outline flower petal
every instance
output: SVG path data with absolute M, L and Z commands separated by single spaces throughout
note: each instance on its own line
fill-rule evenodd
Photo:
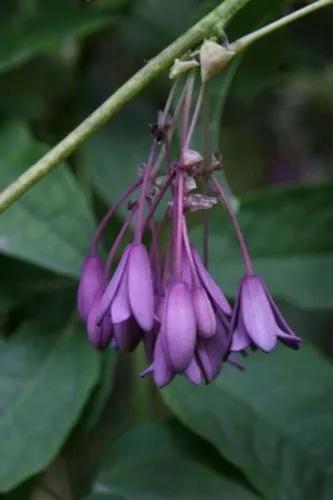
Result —
M 104 349 L 110 344 L 112 337 L 113 332 L 112 329 L 112 324 L 108 315 L 104 317 L 100 325 L 97 323 L 98 307 L 98 300 L 96 300 L 89 313 L 87 321 L 87 325 L 88 337 L 91 343 L 98 349 Z
M 117 346 L 122 350 L 129 351 L 133 351 L 137 346 L 142 338 L 142 332 L 139 327 L 139 326 L 132 317 L 125 321 L 113 325 L 113 331 Z
M 232 343 L 230 349 L 233 352 L 238 352 L 246 349 L 251 345 L 252 341 L 250 337 L 249 337 L 241 319 L 241 317 L 237 326 L 232 336 Z
M 213 337 L 204 340 L 202 339 L 198 340 L 197 345 L 197 350 L 198 356 L 201 362 L 201 365 L 205 375 L 206 382 L 208 383 L 218 376 L 221 370 L 223 360 L 229 351 L 230 339 L 230 335 L 227 329 L 217 317 L 217 328 L 216 333 Z
M 169 287 L 167 293 L 167 297 L 165 309 L 165 339 L 171 365 L 175 372 L 180 373 L 186 370 L 190 363 L 193 357 L 196 338 L 196 326 L 195 315 L 192 303 L 190 291 L 185 283 L 179 282 L 174 282 Z
M 82 320 L 86 322 L 90 310 L 93 305 L 96 294 L 102 291 L 104 283 L 104 265 L 101 259 L 98 256 L 90 255 L 84 259 L 79 287 L 78 289 L 77 304 L 79 313 Z
M 164 316 L 165 302 L 165 296 L 159 296 L 155 295 L 154 302 L 155 300 L 155 319 L 160 323 L 162 322 L 163 314 Z
M 98 322 L 100 322 L 109 310 L 111 302 L 113 299 L 117 291 L 127 264 L 129 252 L 129 244 L 125 249 L 120 260 L 111 280 L 110 281 L 103 294 L 99 305 L 98 312 Z
M 199 254 L 193 245 L 192 248 L 192 253 L 198 274 L 206 290 L 216 304 L 226 315 L 230 316 L 232 312 L 230 305 L 223 293 L 219 287 L 215 282 L 207 270 L 202 262 Z
M 244 366 L 240 363 L 234 358 L 230 356 L 229 356 L 226 361 L 229 364 L 233 366 L 239 370 L 241 371 L 245 371 L 245 370 Z
M 226 357 L 230 350 L 231 341 L 232 339 L 229 320 L 226 319 L 223 313 L 222 314 L 220 310 L 216 312 L 216 324 L 217 324 L 215 344 L 218 349 L 222 354 L 222 358 Z M 215 346 L 212 338 L 211 342 L 207 342 L 208 346 L 209 345 Z
M 205 382 L 207 385 L 213 378 L 213 368 L 211 364 L 211 360 L 208 354 L 206 349 L 206 345 L 205 341 L 202 340 L 198 340 L 197 345 L 196 352 L 200 365 Z
M 130 305 L 133 314 L 138 323 L 144 331 L 152 330 L 154 318 L 154 298 L 152 274 L 147 250 L 143 244 L 135 244 L 131 246 L 128 263 L 128 293 Z
M 252 341 L 251 340 L 244 329 L 236 329 L 235 333 L 234 331 L 231 347 L 230 350 L 233 352 L 237 352 L 242 351 L 246 349 L 251 346 Z
M 127 270 L 126 268 L 123 275 L 117 291 L 115 296 L 111 303 L 110 312 L 111 318 L 113 324 L 122 322 L 127 320 L 131 315 L 131 310 L 128 297 L 127 280 Z
M 194 355 L 190 364 L 186 370 L 185 373 L 186 376 L 190 381 L 196 385 L 200 385 L 202 381 L 202 376 L 200 368 L 196 359 Z
M 214 311 L 210 301 L 204 289 L 197 287 L 192 291 L 192 298 L 195 315 L 197 323 L 198 333 L 202 338 L 208 338 L 214 335 L 216 330 L 216 320 Z
M 160 332 L 156 343 L 154 355 L 154 380 L 157 386 L 161 388 L 167 385 L 171 381 L 174 376 L 174 373 L 169 363 L 167 358 L 167 354 L 163 348 L 162 333 Z
M 148 359 L 152 362 L 156 343 L 158 328 L 158 324 L 154 324 L 154 325 L 153 329 L 149 332 L 145 332 L 143 340 L 144 340 L 144 342 L 145 352 Z
M 301 338 L 300 338 L 293 334 L 294 335 L 287 334 L 280 329 L 278 329 L 278 339 L 280 340 L 286 345 L 291 348 L 296 350 L 299 348 L 302 341 Z
M 301 342 L 302 342 L 301 338 L 296 335 L 289 326 L 284 318 L 280 312 L 273 299 L 265 287 L 266 291 L 266 295 L 267 295 L 271 305 L 276 322 L 278 326 L 278 338 L 289 347 L 294 349 L 298 349 Z
M 256 345 L 264 351 L 268 352 L 273 349 L 276 344 L 278 329 L 271 306 L 264 287 L 259 277 L 253 275 L 245 277 L 242 282 L 240 293 L 240 311 L 245 329 L 247 333 L 254 343 Z

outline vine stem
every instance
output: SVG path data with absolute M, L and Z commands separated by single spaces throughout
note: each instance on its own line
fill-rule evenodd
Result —
M 267 35 L 280 28 L 298 19 L 319 9 L 333 4 L 333 0 L 318 0 L 306 6 L 267 25 L 266 26 L 240 38 L 230 45 L 230 49 L 236 52 L 236 53 L 246 48 L 254 42 L 260 38 Z
M 251 0 L 226 0 L 213 10 L 150 61 L 112 95 L 77 127 L 45 155 L 28 169 L 4 190 L 0 195 L 0 213 L 10 206 L 13 202 L 19 198 L 31 187 L 40 180 L 81 145 L 113 116 L 132 98 L 136 95 L 152 80 L 173 63 L 174 59 L 181 56 L 211 34 L 220 33 L 225 25 L 243 6 Z M 260 38 L 282 27 L 287 24 L 319 9 L 333 4 L 333 0 L 317 0 L 309 5 L 235 41 L 230 47 L 237 54 Z
M 19 198 L 32 186 L 46 175 L 61 162 L 65 159 L 105 123 L 132 98 L 136 95 L 152 80 L 164 70 L 171 66 L 175 58 L 179 57 L 199 43 L 207 36 L 219 32 L 223 26 L 250 0 L 226 0 L 207 15 L 151 60 L 111 96 L 76 128 L 45 155 L 12 183 L 0 195 L 0 213 L 10 206 L 13 202 Z

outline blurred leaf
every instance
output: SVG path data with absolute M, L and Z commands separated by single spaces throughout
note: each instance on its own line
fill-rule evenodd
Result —
M 57 2 L 44 0 L 39 10 L 33 16 L 20 18 L 19 15 L 14 21 L 7 25 L 1 27 L 0 36 L 0 72 L 10 69 L 24 62 L 33 56 L 48 49 L 56 44 L 61 42 L 68 37 L 88 35 L 114 22 L 117 18 L 114 12 L 91 7 L 87 8 L 83 8 L 71 2 L 57 0 Z
M 85 497 L 85 500 L 127 500 L 127 497 L 120 495 L 116 494 L 112 494 L 105 492 L 99 492 L 101 493 L 92 494 L 87 497 Z
M 57 454 L 79 416 L 82 409 L 98 377 L 98 357 L 95 351 L 91 349 L 80 331 L 51 334 L 46 325 L 30 323 L 21 328 L 10 340 L 0 340 L 0 437 L 1 447 L 0 478 L 0 491 L 5 492 L 12 488 L 25 479 L 43 469 Z
M 155 118 L 155 114 L 151 108 L 142 101 L 137 101 L 130 104 L 115 117 L 110 125 L 103 128 L 87 141 L 83 149 L 86 160 L 91 169 L 95 186 L 104 201 L 108 204 L 137 177 L 139 165 L 147 159 L 151 137 L 148 126 Z
M 88 431 L 92 430 L 97 425 L 102 413 L 108 402 L 113 384 L 116 364 L 117 353 L 113 350 L 106 350 L 101 358 L 100 380 L 87 411 L 86 417 L 83 421 L 82 425 L 85 430 Z
M 28 300 L 30 301 L 33 297 L 39 294 L 45 295 L 51 293 L 61 292 L 73 286 L 73 282 L 69 280 L 65 279 L 38 267 L 6 257 L 0 255 L 1 278 L 0 299 L 0 313 L 7 309 L 10 309 Z
M 89 239 L 92 234 L 94 225 L 92 216 L 82 194 L 75 183 L 72 174 L 63 166 L 59 166 L 57 170 L 48 175 L 0 216 L 0 252 L 32 262 L 49 269 L 70 276 L 78 276 L 82 259 L 88 248 Z M 0 131 L 0 188 L 4 188 L 19 175 L 45 152 L 45 147 L 33 139 L 24 125 L 13 121 Z
M 208 440 L 231 462 L 242 469 L 252 483 L 269 499 L 308 500 L 314 499 L 329 500 L 332 494 L 333 482 L 333 454 L 332 429 L 333 407 L 332 397 L 333 383 L 333 367 L 311 347 L 303 346 L 298 354 L 284 347 L 269 355 L 254 353 L 244 361 L 246 373 L 227 366 L 217 381 L 206 387 L 194 387 L 182 378 L 172 383 L 162 394 L 166 402 L 184 424 Z
M 95 486 L 96 494 L 88 499 L 111 499 L 113 494 L 120 495 L 126 500 L 157 500 L 176 498 L 180 500 L 210 499 L 215 500 L 223 498 L 240 500 L 257 498 L 246 487 L 223 474 L 223 470 L 214 470 L 209 464 L 210 460 L 209 456 L 204 460 L 200 448 L 200 440 L 192 436 L 178 425 L 164 424 L 155 422 L 143 425 L 128 432 L 116 440 L 107 451 L 107 455 L 102 462 Z
M 250 252 L 253 257 L 256 271 L 266 280 L 272 294 L 305 308 L 331 308 L 333 304 L 333 282 L 331 278 L 333 271 L 333 209 L 332 205 L 333 185 L 327 184 L 309 187 L 270 189 L 255 192 L 241 199 L 239 218 Z M 217 277 L 225 291 L 231 296 L 235 294 L 238 280 L 243 272 L 239 249 L 229 220 L 221 213 L 221 208 L 215 208 L 211 215 L 210 263 L 213 274 Z M 202 230 L 198 228 L 194 233 L 199 243 Z
M 12 118 L 15 117 L 22 117 L 35 120 L 45 120 L 45 117 L 50 117 L 54 109 L 63 118 L 62 107 L 64 101 L 76 87 L 75 73 L 76 69 L 74 61 L 59 57 L 41 57 L 33 60 L 17 69 L 1 75 L 0 82 L 0 114 Z

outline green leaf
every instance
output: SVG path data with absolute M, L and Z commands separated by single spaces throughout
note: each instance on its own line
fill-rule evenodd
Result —
M 94 221 L 83 195 L 78 188 L 71 173 L 62 165 L 42 180 L 20 199 L 0 216 L 0 252 L 15 257 L 31 262 L 60 273 L 71 276 L 78 276 L 82 259 L 88 249 L 89 239 L 93 233 Z M 9 124 L 0 131 L 0 188 L 4 188 L 45 152 L 45 147 L 33 139 L 24 125 L 16 122 Z
M 108 205 L 133 181 L 137 175 L 140 164 L 146 160 L 149 152 L 149 146 L 151 139 L 148 124 L 154 121 L 155 115 L 152 109 L 143 102 L 137 101 L 127 106 L 121 113 L 112 120 L 112 124 L 103 128 L 87 141 L 83 149 L 86 161 L 92 173 L 94 183 L 99 194 Z
M 119 495 L 115 495 L 106 493 L 100 493 L 98 494 L 93 494 L 86 498 L 86 500 L 126 500 L 125 497 Z
M 201 448 L 200 441 L 178 425 L 155 423 L 146 424 L 133 429 L 116 440 L 107 451 L 95 484 L 95 495 L 89 498 L 100 499 L 111 499 L 115 495 L 119 495 L 126 500 L 168 500 L 172 498 L 191 500 L 207 498 L 215 499 L 219 498 L 243 500 L 258 498 L 244 486 L 236 480 L 225 475 L 223 470 L 215 469 L 210 465 L 211 460 L 209 455 L 203 456 L 203 451 L 207 454 L 207 447 Z
M 269 499 L 308 500 L 314 499 L 329 500 L 332 494 L 333 482 L 333 452 L 332 431 L 333 407 L 332 395 L 333 385 L 333 366 L 312 348 L 305 346 L 297 353 L 283 347 L 269 355 L 255 353 L 243 362 L 247 370 L 243 372 L 227 366 L 219 378 L 208 387 L 193 387 L 183 379 L 175 380 L 162 394 L 166 402 L 184 424 L 215 445 L 223 456 L 242 469 L 250 481 Z
M 114 12 L 95 8 L 84 8 L 77 6 L 72 2 L 58 1 L 44 2 L 44 5 L 31 16 L 20 17 L 19 15 L 9 25 L 1 26 L 0 35 L 0 72 L 10 69 L 26 61 L 33 56 L 45 51 L 71 37 L 84 36 L 88 35 L 115 22 L 117 18 Z
M 72 281 L 38 267 L 29 265 L 26 263 L 0 255 L 1 280 L 0 297 L 0 315 L 7 310 L 10 310 L 34 298 L 39 295 L 46 296 L 45 292 L 53 293 L 53 301 L 55 292 L 62 293 L 69 290 L 74 286 Z
M 97 380 L 99 372 L 98 355 L 88 344 L 79 330 L 61 333 L 51 333 L 44 324 L 25 324 L 10 340 L 0 340 L 0 434 L 1 450 L 0 473 L 0 491 L 6 492 L 24 480 L 43 469 L 57 454 L 79 416 L 81 411 Z
M 84 430 L 88 432 L 95 428 L 98 424 L 100 417 L 108 402 L 113 385 L 116 366 L 117 353 L 113 350 L 110 349 L 103 353 L 101 358 L 100 379 L 90 403 L 88 406 L 86 416 L 81 424 Z
M 331 308 L 333 304 L 333 282 L 331 278 L 333 271 L 333 212 L 332 208 L 333 184 L 307 187 L 267 189 L 250 194 L 240 200 L 239 218 L 250 252 L 254 259 L 255 269 L 266 281 L 272 294 L 306 308 Z M 230 223 L 218 207 L 212 212 L 210 227 L 212 231 L 210 242 L 210 265 L 213 275 L 217 277 L 226 293 L 233 296 L 237 288 L 237 283 L 243 273 L 239 249 Z M 202 229 L 196 228 L 194 236 L 200 244 Z

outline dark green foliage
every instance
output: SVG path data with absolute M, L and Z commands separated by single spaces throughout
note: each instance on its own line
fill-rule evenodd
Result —
M 88 344 L 75 312 L 76 280 L 98 218 L 134 176 L 140 163 L 146 159 L 150 135 L 148 125 L 155 120 L 155 112 L 162 106 L 169 87 L 168 75 L 162 75 L 72 156 L 0 216 L 0 491 L 5 499 L 27 500 L 34 494 L 93 500 L 236 500 L 263 498 L 270 500 L 329 500 L 333 495 L 333 423 L 332 318 L 333 299 L 332 70 L 331 52 L 332 10 L 317 13 L 255 44 L 210 83 L 211 107 L 210 139 L 212 147 L 223 149 L 223 165 L 257 272 L 262 275 L 306 344 L 297 353 L 280 349 L 270 355 L 254 353 L 244 360 L 245 373 L 228 366 L 212 385 L 198 388 L 179 378 L 161 394 L 154 390 L 149 379 L 139 380 L 138 373 L 147 366 L 140 353 L 125 357 L 109 352 L 99 355 Z M 0 190 L 13 181 L 148 60 L 218 3 L 207 0 L 90 0 L 0 0 Z M 210 269 L 232 301 L 242 272 L 238 248 L 228 219 L 215 207 L 210 218 Z M 253 0 L 227 28 L 230 41 L 286 12 L 301 2 Z M 194 216 L 192 235 L 200 248 L 202 240 L 201 217 Z M 121 212 L 108 229 L 106 238 L 111 241 L 123 217 Z M 200 132 L 194 139 L 201 145 Z

